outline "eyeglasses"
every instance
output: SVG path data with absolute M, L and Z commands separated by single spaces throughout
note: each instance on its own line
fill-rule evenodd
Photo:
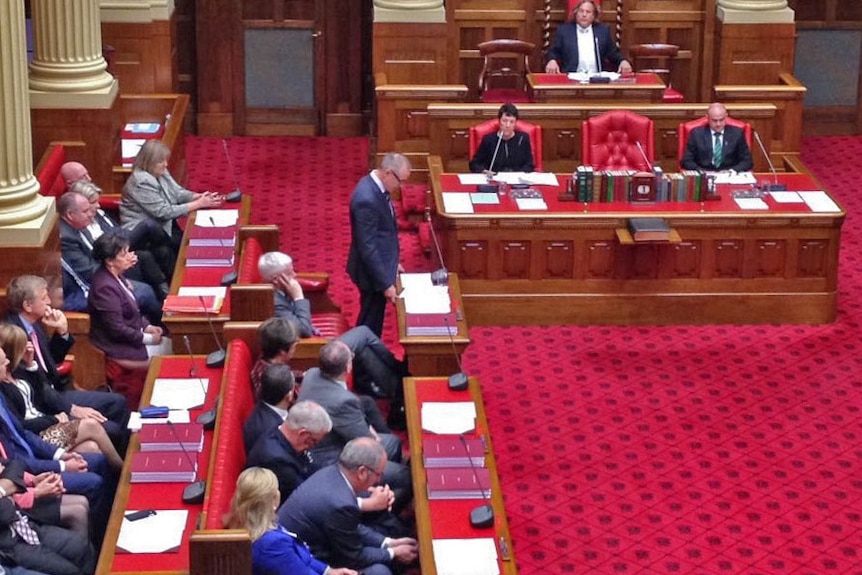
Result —
M 395 178 L 398 183 L 398 184 L 400 187 L 403 183 L 403 181 L 394 170 L 389 170 L 391 175 Z
M 379 481 L 382 476 L 384 472 L 385 468 L 384 468 L 379 471 L 377 471 L 369 467 L 366 467 L 367 470 L 372 473 L 375 477 L 375 481 Z

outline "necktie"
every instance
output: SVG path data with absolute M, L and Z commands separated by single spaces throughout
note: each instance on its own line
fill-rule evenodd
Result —
M 11 525 L 14 530 L 21 538 L 26 543 L 33 546 L 41 544 L 38 534 L 29 523 L 29 518 L 16 510 L 17 519 Z
M 391 194 L 387 191 L 383 193 L 390 211 L 391 217 L 392 215 L 393 220 L 395 219 L 395 215 L 394 208 L 391 201 Z
M 37 361 L 41 369 L 47 373 L 47 369 L 46 364 L 44 360 L 36 331 L 33 329 L 30 333 L 29 338 L 35 349 L 35 353 Z
M 717 168 L 720 167 L 722 160 L 722 142 L 721 133 L 714 133 L 713 154 L 713 166 Z

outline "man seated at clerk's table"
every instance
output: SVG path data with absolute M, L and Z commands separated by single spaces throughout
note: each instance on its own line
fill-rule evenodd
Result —
M 632 66 L 621 54 L 614 41 L 609 26 L 598 22 L 601 15 L 601 8 L 592 0 L 582 0 L 573 7 L 572 21 L 564 22 L 557 27 L 552 45 L 547 53 L 546 73 L 563 73 L 578 72 L 590 74 L 596 74 L 602 71 L 606 61 L 612 66 L 611 70 L 627 75 L 632 73 Z
M 71 191 L 63 194 L 58 200 L 57 207 L 60 216 L 61 262 L 63 273 L 63 308 L 68 311 L 88 311 L 88 300 L 93 274 L 102 266 L 93 256 L 93 247 L 97 238 L 91 232 L 89 228 L 93 221 L 93 212 L 90 203 L 84 195 Z M 143 252 L 147 254 L 130 270 L 129 278 L 138 307 L 151 323 L 157 325 L 161 324 L 162 316 L 161 304 L 153 288 L 145 278 L 149 277 L 156 282 L 156 287 L 165 280 L 164 275 L 159 271 L 158 277 L 153 278 L 145 272 L 151 264 L 157 271 L 160 267 L 153 261 L 147 260 L 148 252 Z M 162 287 L 167 290 L 167 283 Z
M 397 512 L 404 508 L 413 498 L 412 482 L 410 469 L 402 463 L 402 445 L 400 439 L 392 434 L 374 400 L 370 397 L 357 395 L 349 390 L 346 383 L 352 368 L 353 353 L 346 344 L 338 340 L 332 340 L 322 347 L 319 356 L 319 368 L 311 368 L 306 373 L 298 397 L 300 401 L 313 401 L 321 405 L 327 412 L 332 420 L 333 428 L 311 452 L 318 468 L 335 462 L 344 446 L 351 440 L 362 437 L 372 438 L 384 447 L 388 460 L 382 472 L 382 481 L 390 486 L 396 495 L 393 509 Z
M 26 275 L 13 278 L 7 289 L 8 313 L 4 321 L 22 328 L 35 346 L 38 367 L 48 382 L 72 402 L 71 415 L 77 418 L 92 418 L 102 423 L 120 455 L 124 453 L 129 434 L 126 428 L 130 414 L 126 400 L 122 395 L 111 392 L 83 391 L 75 390 L 72 384 L 62 377 L 57 370 L 57 363 L 62 362 L 74 343 L 74 339 L 68 330 L 68 322 L 62 311 L 51 307 L 46 280 L 38 276 Z M 49 338 L 47 328 L 53 332 Z
M 707 114 L 708 124 L 692 130 L 687 141 L 681 164 L 684 169 L 712 171 L 728 171 L 743 172 L 752 170 L 753 163 L 750 150 L 745 138 L 744 130 L 740 127 L 727 125 L 728 112 L 724 105 L 716 102 L 709 106 Z
M 367 326 L 359 325 L 338 336 L 338 340 L 344 342 L 354 354 L 354 387 L 361 392 L 380 398 L 389 398 L 398 401 L 402 396 L 401 378 L 407 375 L 406 362 L 398 360 L 380 339 Z M 259 257 L 258 270 L 263 281 L 270 283 L 275 287 L 275 315 L 293 321 L 298 328 L 301 337 L 309 337 L 319 335 L 319 331 L 313 326 L 309 299 L 305 299 L 302 287 L 297 279 L 291 256 L 280 252 L 268 252 Z
M 264 367 L 261 377 L 260 397 L 243 426 L 243 437 L 246 456 L 250 453 L 256 442 L 269 431 L 276 428 L 284 422 L 288 415 L 288 411 L 295 401 L 297 392 L 295 381 L 292 371 L 287 365 L 274 364 Z
M 496 133 L 485 134 L 468 166 L 473 173 L 485 173 L 491 175 L 497 172 L 534 172 L 534 160 L 529 135 L 515 128 L 519 113 L 515 104 L 507 103 L 502 105 L 498 111 L 499 129 Z

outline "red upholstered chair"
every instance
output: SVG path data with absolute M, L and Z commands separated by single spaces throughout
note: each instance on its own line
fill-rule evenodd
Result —
M 708 125 L 708 118 L 704 117 L 684 123 L 680 123 L 678 127 L 678 161 L 681 165 L 685 150 L 691 131 L 696 128 Z M 729 126 L 739 127 L 743 130 L 746 142 L 751 149 L 752 143 L 752 129 L 750 124 L 728 116 L 726 123 Z
M 640 170 L 651 171 L 655 156 L 654 147 L 654 124 L 651 119 L 625 110 L 612 110 L 589 119 L 582 124 L 582 163 L 598 170 Z M 643 155 L 636 145 L 640 143 L 649 161 L 645 162 Z
M 488 103 L 504 103 L 509 102 L 518 103 L 531 102 L 527 90 L 527 75 L 530 70 L 530 59 L 535 51 L 535 43 L 514 39 L 497 39 L 480 43 L 478 47 L 480 54 L 483 58 L 483 65 L 479 75 L 478 86 L 479 93 L 482 101 Z
M 541 126 L 526 122 L 519 119 L 516 123 L 515 129 L 526 133 L 529 137 L 533 155 L 535 171 L 542 171 L 542 130 Z M 492 119 L 469 128 L 469 155 L 471 159 L 474 156 L 484 136 L 499 130 L 499 119 Z
M 662 103 L 684 103 L 684 95 L 671 86 L 671 74 L 672 64 L 679 51 L 679 46 L 670 44 L 639 44 L 628 47 L 634 70 L 638 72 L 651 72 L 656 74 L 667 84 L 662 99 Z

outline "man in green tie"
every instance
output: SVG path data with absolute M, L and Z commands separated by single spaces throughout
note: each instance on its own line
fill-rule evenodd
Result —
M 684 169 L 711 171 L 749 171 L 753 168 L 751 154 L 742 128 L 727 124 L 728 114 L 724 105 L 720 103 L 714 103 L 709 106 L 707 114 L 707 125 L 693 129 L 689 136 L 681 164 Z

